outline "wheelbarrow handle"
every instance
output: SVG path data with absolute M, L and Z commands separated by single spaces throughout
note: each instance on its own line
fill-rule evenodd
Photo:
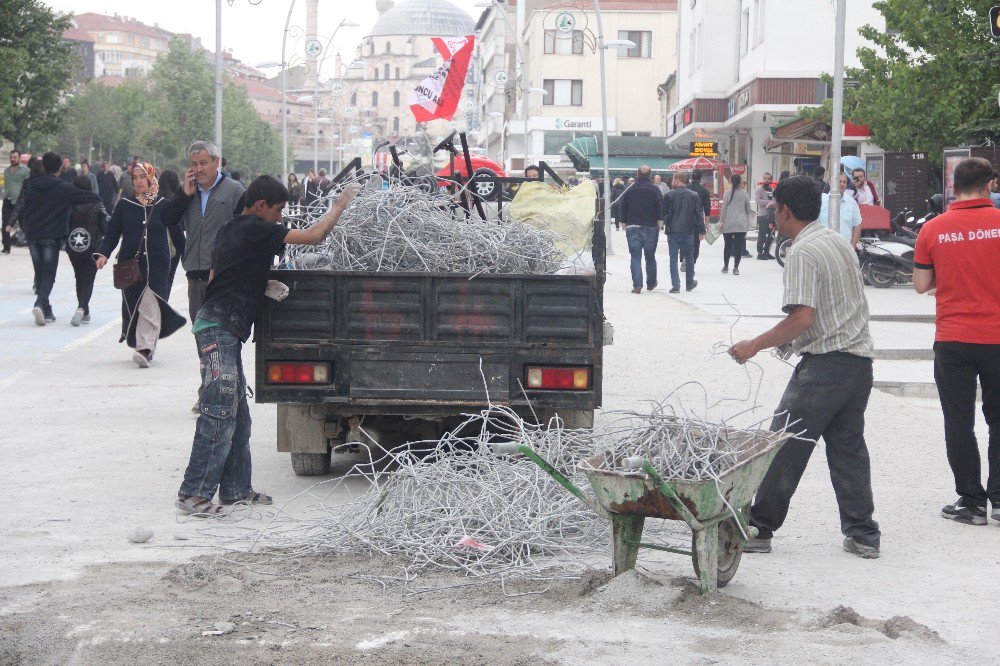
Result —
M 546 473 L 595 512 L 604 517 L 608 517 L 607 512 L 594 500 L 589 497 L 567 477 L 527 445 L 522 444 L 513 446 L 513 442 L 494 445 L 493 449 L 495 454 L 508 455 L 520 453 L 533 462 Z

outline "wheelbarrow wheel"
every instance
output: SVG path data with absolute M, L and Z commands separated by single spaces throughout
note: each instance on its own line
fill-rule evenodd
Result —
M 740 530 L 735 518 L 730 518 L 718 525 L 718 562 L 717 587 L 723 587 L 729 583 L 735 575 L 741 559 L 742 551 L 742 544 Z M 692 538 L 692 561 L 696 575 L 700 576 L 697 552 L 694 536 Z

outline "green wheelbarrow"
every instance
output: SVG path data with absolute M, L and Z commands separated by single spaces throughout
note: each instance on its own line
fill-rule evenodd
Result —
M 762 433 L 753 445 L 744 453 L 740 462 L 716 480 L 695 481 L 663 479 L 649 461 L 641 458 L 614 458 L 608 453 L 602 453 L 580 462 L 579 468 L 588 478 L 596 499 L 590 498 L 564 475 L 529 447 L 511 442 L 494 445 L 494 452 L 500 454 L 520 453 L 531 460 L 592 509 L 612 522 L 614 576 L 634 568 L 639 548 L 648 548 L 690 556 L 700 583 L 700 593 L 706 594 L 726 585 L 734 576 L 739 565 L 746 535 L 755 536 L 757 530 L 746 523 L 749 505 L 767 470 L 780 448 L 788 438 L 787 434 Z M 645 518 L 685 521 L 693 533 L 691 550 L 646 543 L 641 540 Z

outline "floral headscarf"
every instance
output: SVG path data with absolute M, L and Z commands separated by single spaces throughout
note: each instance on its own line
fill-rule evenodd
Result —
M 148 163 L 137 163 L 132 166 L 132 174 L 136 168 L 142 168 L 146 175 L 149 185 L 147 191 L 141 195 L 136 192 L 135 196 L 138 202 L 145 206 L 153 205 L 158 198 L 158 180 L 156 176 L 154 167 Z

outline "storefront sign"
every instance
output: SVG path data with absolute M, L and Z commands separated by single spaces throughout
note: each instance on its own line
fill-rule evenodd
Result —
M 529 128 L 541 130 L 558 130 L 588 132 L 595 132 L 604 131 L 602 117 L 546 117 L 534 116 L 529 121 Z M 616 125 L 614 117 L 608 117 L 608 131 L 615 131 Z
M 727 119 L 732 118 L 750 105 L 750 88 L 748 87 L 739 91 L 727 100 L 727 106 L 726 115 Z
M 708 141 L 692 141 L 690 144 L 690 157 L 699 157 L 714 158 L 718 157 L 719 151 L 719 147 L 718 142 Z

